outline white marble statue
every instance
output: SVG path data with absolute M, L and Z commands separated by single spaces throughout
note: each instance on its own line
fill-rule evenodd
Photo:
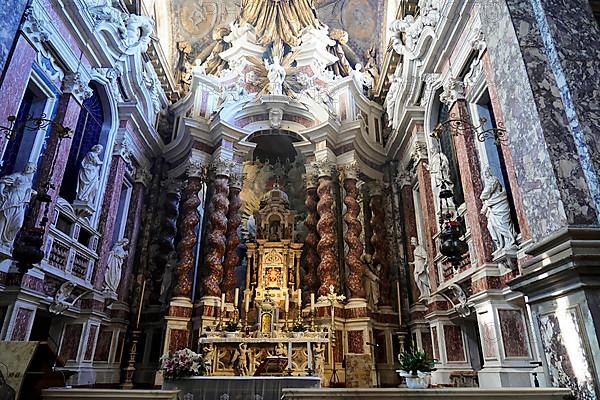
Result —
M 169 254 L 169 255 L 161 281 L 161 286 L 159 298 L 159 302 L 166 305 L 169 300 L 173 278 L 173 275 L 176 267 L 177 261 L 177 253 L 174 251 Z
M 121 280 L 122 270 L 123 263 L 128 255 L 128 251 L 126 249 L 129 243 L 128 239 L 124 238 L 115 243 L 108 256 L 107 266 L 104 280 L 105 282 L 105 292 L 116 294 Z
M 268 90 L 271 95 L 283 95 L 283 84 L 285 80 L 286 74 L 285 68 L 280 64 L 280 60 L 278 56 L 273 56 L 273 63 L 269 64 L 268 60 L 264 60 L 265 65 L 267 72 L 267 76 L 269 83 Z
M 32 182 L 36 167 L 34 163 L 27 163 L 22 172 L 14 173 L 0 178 L 0 246 L 11 248 L 15 239 L 24 222 L 26 209 L 33 196 L 37 193 L 32 188 Z
M 231 362 L 234 366 L 237 360 L 237 368 L 239 372 L 240 376 L 249 376 L 249 359 L 250 351 L 248 348 L 246 343 L 240 343 L 238 349 L 237 348 Z
M 497 250 L 503 250 L 513 248 L 516 244 L 516 232 L 511 217 L 511 212 L 509 203 L 506 192 L 498 178 L 494 176 L 489 166 L 484 172 L 484 187 L 480 199 L 484 202 L 480 213 L 486 216 L 488 222 L 487 227 L 495 245 Z
M 131 14 L 125 19 L 125 34 L 122 36 L 126 44 L 130 49 L 134 48 L 137 49 L 139 48 L 141 52 L 146 52 L 151 40 L 151 36 L 154 32 L 155 27 L 153 19 L 147 16 Z
M 411 244 L 414 248 L 413 257 L 414 255 L 414 260 L 412 263 L 414 267 L 413 277 L 420 294 L 420 298 L 427 298 L 430 294 L 430 287 L 429 276 L 427 268 L 427 253 L 424 247 L 419 244 L 417 237 L 411 237 Z
M 357 87 L 361 93 L 364 93 L 365 87 L 370 88 L 373 86 L 373 82 L 371 78 L 363 71 L 363 67 L 361 63 L 357 63 L 354 69 L 350 70 L 350 74 Z
M 379 278 L 378 274 L 379 265 L 374 271 L 372 256 L 369 254 L 363 254 L 362 260 L 366 267 L 364 275 L 364 285 L 367 298 L 367 303 L 369 308 L 373 309 L 377 306 L 379 299 L 380 294 L 379 291 Z
M 324 359 L 326 348 L 326 346 L 322 343 L 316 343 L 313 351 L 315 363 L 314 361 L 314 369 L 317 375 L 322 375 L 324 371 Z
M 92 205 L 98 192 L 100 183 L 100 169 L 103 163 L 100 156 L 103 150 L 103 145 L 98 144 L 93 146 L 81 162 L 81 166 L 79 172 L 77 186 L 77 193 L 76 197 L 77 201 L 85 204 Z
M 431 151 L 431 156 L 429 160 L 429 171 L 431 175 L 434 197 L 434 201 L 439 201 L 439 193 L 440 193 L 442 184 L 445 183 L 447 189 L 452 191 L 454 186 L 453 183 L 450 179 L 450 170 L 449 161 L 446 155 L 441 152 L 439 143 L 434 141 Z
M 208 369 L 209 373 L 209 374 L 213 374 L 215 372 L 217 365 L 218 360 L 217 357 L 217 347 L 213 344 L 211 343 L 203 347 L 204 356 L 205 360 L 209 365 Z
M 49 305 L 48 309 L 50 313 L 56 315 L 60 315 L 63 313 L 85 295 L 89 293 L 89 291 L 84 291 L 78 297 L 73 298 L 72 292 L 77 286 L 74 282 L 66 281 L 60 286 L 54 296 L 53 302 Z

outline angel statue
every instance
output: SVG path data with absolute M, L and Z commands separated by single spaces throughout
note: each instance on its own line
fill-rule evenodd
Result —
M 267 77 L 269 81 L 269 85 L 268 90 L 271 95 L 283 95 L 283 84 L 285 80 L 286 74 L 285 68 L 281 65 L 280 60 L 278 56 L 273 56 L 273 63 L 269 64 L 268 60 L 264 60 L 266 71 L 267 69 Z

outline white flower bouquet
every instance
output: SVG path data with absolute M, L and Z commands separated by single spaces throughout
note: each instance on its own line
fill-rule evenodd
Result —
M 201 376 L 207 374 L 207 366 L 202 355 L 196 353 L 191 350 L 186 348 L 187 349 L 180 350 L 171 355 L 166 355 L 161 358 L 161 368 L 163 371 L 164 377 L 168 379 L 175 379 L 192 376 Z

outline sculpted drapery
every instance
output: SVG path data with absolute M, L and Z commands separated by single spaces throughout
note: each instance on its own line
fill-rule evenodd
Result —
M 307 27 L 319 28 L 321 25 L 317 18 L 317 15 L 313 0 L 242 0 L 241 9 L 242 9 L 241 20 L 255 26 L 256 34 L 260 41 L 260 44 L 267 45 L 280 39 L 289 45 L 294 46 L 299 45 L 299 37 L 302 30 Z

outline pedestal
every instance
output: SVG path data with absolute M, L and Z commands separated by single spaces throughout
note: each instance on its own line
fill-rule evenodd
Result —
M 189 324 L 191 320 L 193 305 L 189 298 L 175 297 L 170 302 L 168 315 L 165 318 L 167 325 L 163 350 L 163 354 L 169 354 L 188 347 L 190 334 Z

